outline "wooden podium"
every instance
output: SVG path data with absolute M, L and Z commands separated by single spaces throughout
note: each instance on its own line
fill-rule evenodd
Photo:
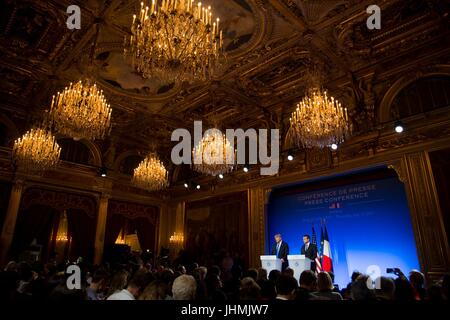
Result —
M 310 259 L 305 257 L 305 255 L 288 255 L 289 267 L 290 268 L 294 270 L 294 277 L 299 281 L 300 276 L 303 271 L 306 270 L 310 270 L 311 268 L 311 261 Z
M 262 255 L 260 257 L 262 268 L 266 269 L 268 274 L 273 270 L 277 270 L 281 271 L 282 269 L 282 264 L 281 259 L 278 258 L 274 255 Z

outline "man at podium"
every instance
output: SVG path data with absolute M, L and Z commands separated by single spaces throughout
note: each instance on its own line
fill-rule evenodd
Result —
M 310 236 L 306 234 L 306 235 L 303 236 L 303 243 L 304 243 L 301 249 L 301 254 L 310 259 L 311 261 L 311 270 L 314 271 L 316 270 L 315 260 L 317 256 L 318 250 L 316 245 L 311 243 L 310 240 Z
M 283 271 L 289 266 L 287 257 L 289 254 L 289 247 L 287 243 L 282 240 L 281 233 L 280 235 L 279 233 L 274 235 L 275 242 L 274 246 L 272 248 L 272 255 L 276 255 L 278 257 L 277 258 L 281 259 L 282 265 L 282 271 Z

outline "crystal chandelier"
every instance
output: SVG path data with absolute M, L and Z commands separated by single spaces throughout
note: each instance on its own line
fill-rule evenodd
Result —
M 85 86 L 80 80 L 77 84 L 70 83 L 69 87 L 66 87 L 62 93 L 58 92 L 56 96 L 53 96 L 50 112 L 49 111 L 50 119 L 58 132 L 64 135 L 70 136 L 76 140 L 85 139 L 92 140 L 101 139 L 110 134 L 111 126 L 111 114 L 112 110 L 107 103 L 102 91 L 97 88 L 96 84 L 90 84 L 88 80 Z
M 38 128 L 36 129 L 32 129 L 16 140 L 13 149 L 13 158 L 20 168 L 29 172 L 35 172 L 44 171 L 54 167 L 57 165 L 59 160 L 61 149 L 57 143 L 55 138 L 51 133 L 51 132 L 45 129 Z
M 169 240 L 170 244 L 179 245 L 183 244 L 184 242 L 184 237 L 183 233 L 180 233 L 174 232 L 171 236 Z
M 134 16 L 131 28 L 131 36 L 125 38 L 125 44 L 124 55 L 131 60 L 132 65 L 144 78 L 155 77 L 168 83 L 179 81 L 208 80 L 218 65 L 219 58 L 221 57 L 223 45 L 222 32 L 219 28 L 219 17 L 213 22 L 211 7 L 205 8 L 199 2 L 196 6 L 193 0 L 168 0 L 158 1 L 152 0 L 151 6 L 145 6 L 142 1 L 140 13 Z
M 194 148 L 192 152 L 193 158 L 194 160 L 193 169 L 198 172 L 214 176 L 232 171 L 234 166 L 234 150 L 226 136 L 219 130 L 215 129 L 213 130 L 208 130 L 204 136 Z
M 322 148 L 343 142 L 351 133 L 352 129 L 347 112 L 347 108 L 343 108 L 341 104 L 333 97 L 329 97 L 326 91 L 323 91 L 316 86 L 308 91 L 307 95 L 303 99 L 297 106 L 296 110 L 291 114 L 290 122 L 289 137 L 300 147 L 308 148 L 317 147 Z
M 133 182 L 138 187 L 152 191 L 156 191 L 161 190 L 168 186 L 168 172 L 164 166 L 164 164 L 160 161 L 156 155 L 150 154 L 144 159 L 134 171 Z

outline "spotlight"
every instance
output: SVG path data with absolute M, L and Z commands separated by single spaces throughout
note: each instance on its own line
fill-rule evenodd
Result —
M 224 176 L 223 174 L 219 174 L 218 176 L 221 180 L 222 178 L 223 180 Z
M 338 149 L 338 145 L 334 143 L 332 144 L 331 145 L 331 149 L 333 150 L 337 150 Z
M 399 121 L 395 123 L 395 132 L 398 133 L 402 133 L 404 130 L 404 126 L 402 122 Z
M 287 158 L 289 161 L 293 161 L 294 160 L 294 156 L 291 154 L 290 153 L 287 157 Z
M 99 172 L 101 177 L 107 177 L 107 168 L 103 166 L 103 167 L 100 168 L 100 172 Z
M 196 187 L 197 190 L 200 190 L 201 186 L 198 184 Z
M 185 188 L 189 188 L 189 184 L 186 182 L 185 181 L 184 186 Z
M 247 165 L 243 167 L 243 171 L 246 173 L 250 172 L 249 171 L 249 167 Z

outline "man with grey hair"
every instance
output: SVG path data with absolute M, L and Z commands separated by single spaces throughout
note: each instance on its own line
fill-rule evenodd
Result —
M 193 276 L 187 275 L 182 275 L 178 277 L 177 277 L 173 283 L 172 288 L 173 299 L 176 300 L 194 300 L 195 298 L 197 286 L 196 282 Z

